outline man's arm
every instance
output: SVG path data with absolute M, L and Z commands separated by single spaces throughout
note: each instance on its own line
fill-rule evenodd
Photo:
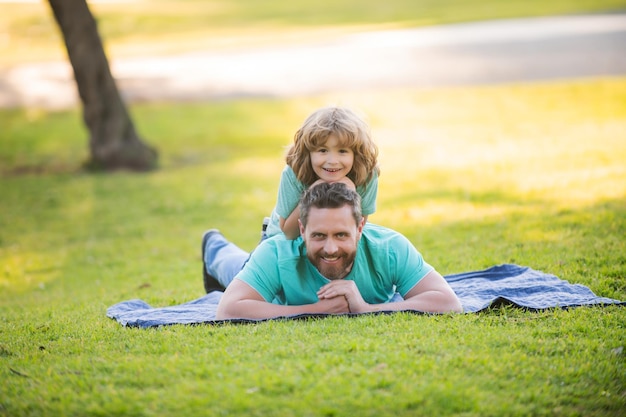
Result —
M 217 308 L 216 319 L 220 320 L 237 318 L 254 319 L 262 319 L 285 316 L 303 314 L 316 314 L 323 313 L 330 314 L 349 313 L 348 301 L 345 297 L 339 296 L 321 300 L 313 304 L 294 306 L 277 305 L 266 301 L 259 293 L 248 284 L 238 279 L 234 279 L 229 285 L 223 295 Z
M 438 313 L 454 312 L 463 313 L 463 308 L 459 299 L 447 282 L 437 271 L 432 270 L 417 283 L 405 296 L 405 300 L 401 302 L 387 304 L 401 304 L 407 309 Z
M 405 296 L 403 301 L 383 304 L 369 304 L 364 301 L 354 281 L 344 280 L 336 280 L 322 287 L 318 293 L 319 299 L 333 298 L 343 295 L 348 301 L 351 313 L 361 313 L 381 311 L 415 310 L 425 312 L 441 313 L 452 312 L 462 312 L 462 306 L 458 298 L 444 278 L 434 269 L 421 279 Z

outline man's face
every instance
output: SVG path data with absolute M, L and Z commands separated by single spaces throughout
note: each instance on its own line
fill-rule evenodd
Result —
M 323 209 L 312 207 L 309 212 L 307 225 L 305 229 L 300 224 L 300 229 L 307 251 L 307 257 L 323 276 L 331 280 L 343 279 L 351 270 L 356 254 L 357 245 L 361 235 L 363 226 L 363 220 L 358 226 L 352 214 L 351 206 L 345 205 L 341 208 Z

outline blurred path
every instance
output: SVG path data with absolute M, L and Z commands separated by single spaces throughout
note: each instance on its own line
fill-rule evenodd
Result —
M 626 75 L 626 14 L 604 14 L 506 20 L 450 25 L 416 29 L 371 32 L 342 36 L 331 42 L 261 48 L 232 52 L 198 52 L 172 56 L 122 59 L 111 62 L 112 70 L 126 99 L 132 101 L 168 100 L 173 101 L 202 100 L 242 96 L 293 96 L 365 88 L 392 87 L 426 87 L 510 82 L 609 75 Z M 27 65 L 0 71 L 0 107 L 31 106 L 55 108 L 71 107 L 77 105 L 77 95 L 69 62 L 56 62 Z

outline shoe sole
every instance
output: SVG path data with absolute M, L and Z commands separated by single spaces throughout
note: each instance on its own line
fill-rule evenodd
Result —
M 207 294 L 216 291 L 224 291 L 225 289 L 217 280 L 206 271 L 205 260 L 205 251 L 206 243 L 211 235 L 215 233 L 220 233 L 215 229 L 210 229 L 204 233 L 202 240 L 202 245 L 201 250 L 202 258 L 203 280 L 204 287 Z

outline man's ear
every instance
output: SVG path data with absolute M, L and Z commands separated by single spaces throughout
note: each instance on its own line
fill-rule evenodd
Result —
M 305 229 L 300 219 L 298 219 L 298 223 L 300 232 L 300 235 L 304 237 L 304 231 Z
M 357 226 L 357 229 L 359 237 L 362 233 L 364 226 L 366 223 L 366 218 L 363 216 L 361 219 L 361 220 Z

